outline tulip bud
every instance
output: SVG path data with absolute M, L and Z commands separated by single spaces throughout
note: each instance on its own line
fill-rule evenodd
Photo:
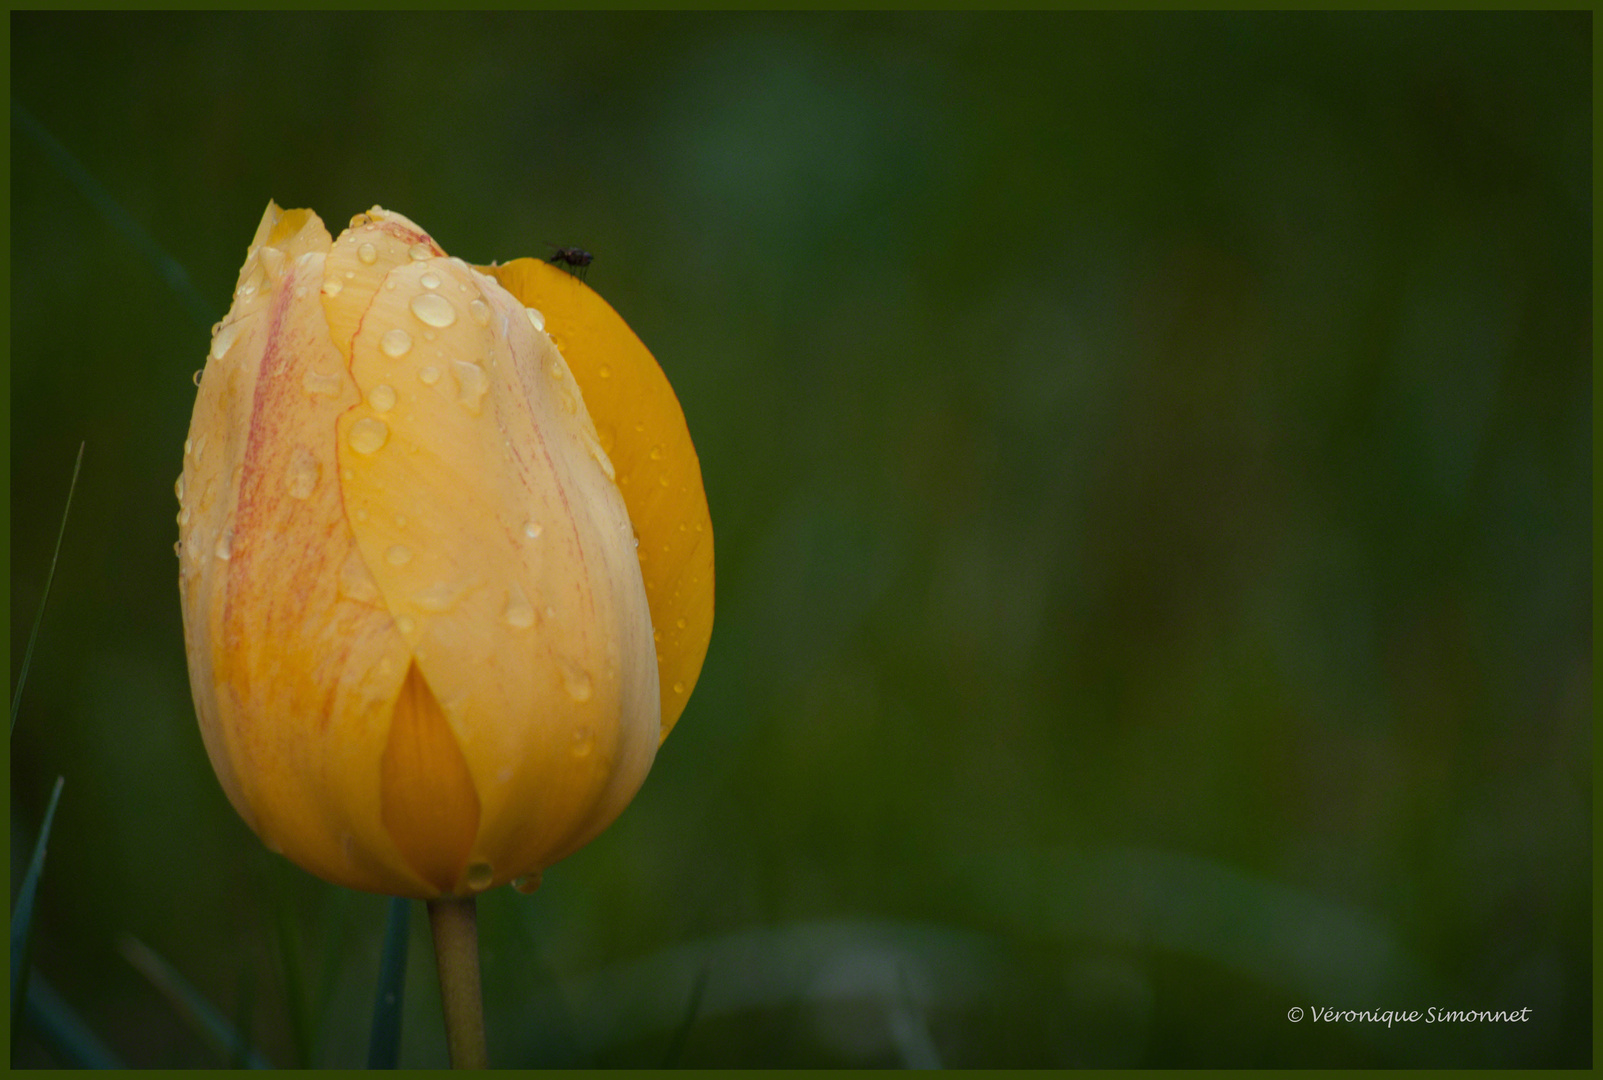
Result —
M 334 240 L 314 213 L 268 206 L 246 259 L 228 316 L 216 328 L 194 411 L 179 485 L 180 587 L 192 689 L 207 753 L 232 804 L 269 847 L 325 879 L 358 889 L 423 898 L 471 894 L 512 880 L 524 887 L 608 826 L 634 796 L 699 670 L 711 624 L 711 536 L 697 462 L 672 392 L 644 348 L 620 360 L 662 383 L 639 416 L 607 416 L 605 441 L 555 337 L 568 332 L 578 352 L 594 344 L 577 320 L 562 327 L 496 278 L 446 254 L 411 220 L 375 207 Z M 621 477 L 604 443 L 630 459 L 677 446 L 675 505 L 645 506 L 635 521 L 625 479 L 644 489 L 639 470 Z M 556 308 L 614 312 L 575 280 Z M 653 577 L 649 551 L 676 547 L 680 556 L 669 577 Z

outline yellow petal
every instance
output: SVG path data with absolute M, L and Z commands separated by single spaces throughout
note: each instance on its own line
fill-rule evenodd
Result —
M 268 205 L 240 273 L 229 315 L 215 329 L 180 476 L 180 584 L 192 683 L 205 746 L 229 799 L 266 844 L 321 877 L 353 888 L 422 898 L 468 893 L 539 872 L 600 833 L 632 798 L 699 671 L 711 622 L 711 539 L 695 456 L 667 380 L 609 307 L 592 334 L 606 358 L 585 368 L 592 382 L 633 371 L 655 387 L 642 398 L 584 389 L 550 337 L 498 280 L 446 255 L 413 221 L 375 207 L 334 240 L 314 213 Z M 589 395 L 619 411 L 599 430 L 583 404 Z
M 235 306 L 216 334 L 197 398 L 185 460 L 180 584 L 195 703 L 207 749 L 230 800 L 266 843 L 320 876 L 359 888 L 418 896 L 437 895 L 383 837 L 377 771 L 408 662 L 406 643 L 394 630 L 344 524 L 334 432 L 338 418 L 360 397 L 326 331 L 318 295 L 330 238 L 314 214 L 295 221 L 271 205 L 241 275 Z
M 563 359 L 502 287 L 458 260 L 421 254 L 391 264 L 375 284 L 364 274 L 361 247 L 371 227 L 365 223 L 342 234 L 328 260 L 328 277 L 347 284 L 325 307 L 356 330 L 349 343 L 351 374 L 364 400 L 337 420 L 341 488 L 363 560 L 461 747 L 482 807 L 480 831 L 470 856 L 477 880 L 503 881 L 542 869 L 583 844 L 618 814 L 643 782 L 660 740 L 659 696 L 643 583 L 628 540 L 629 517 Z M 367 307 L 356 320 L 337 312 L 353 286 Z
M 571 274 L 548 263 L 524 257 L 502 265 L 479 268 L 492 275 L 522 304 L 539 312 L 545 330 L 561 352 L 581 390 L 602 446 L 610 459 L 639 541 L 637 552 L 657 640 L 663 739 L 677 721 L 698 679 L 710 639 L 713 618 L 714 570 L 712 529 L 699 464 L 681 406 L 659 364 L 621 317 L 595 292 Z
M 452 893 L 465 874 L 480 818 L 480 804 L 470 771 L 454 733 L 430 687 L 414 663 L 410 668 L 397 703 L 381 762 L 382 821 L 411 866 L 442 893 Z

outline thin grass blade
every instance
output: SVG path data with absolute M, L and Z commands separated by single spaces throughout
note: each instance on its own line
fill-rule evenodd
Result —
M 390 902 L 378 981 L 367 1065 L 371 1069 L 396 1069 L 398 1061 L 402 1011 L 408 951 L 411 900 L 401 897 L 393 897 Z
M 344 969 L 348 936 L 344 931 L 351 902 L 357 894 L 347 888 L 329 888 L 324 891 L 324 900 L 321 906 L 321 937 L 322 967 L 312 1011 L 312 1062 L 323 1062 L 330 1026 L 327 1019 L 332 1015 L 332 1005 L 340 973 Z
M 31 630 L 20 669 L 11 707 L 11 729 L 14 734 L 23 687 L 26 682 L 32 656 L 50 592 L 63 540 L 72 498 L 80 470 L 85 444 L 80 443 L 58 535 L 39 608 Z
M 692 989 L 685 1015 L 677 1026 L 665 1056 L 661 1067 L 665 1069 L 676 1068 L 681 1057 L 690 1032 L 699 1013 L 711 966 L 710 960 L 700 968 Z
M 297 1065 L 302 1068 L 312 1067 L 312 1039 L 306 983 L 301 962 L 301 949 L 290 905 L 279 879 L 275 876 L 275 902 L 274 907 L 275 933 L 283 976 L 292 1035 L 298 1060 Z
M 127 1066 L 108 1048 L 41 974 L 35 972 L 29 977 L 26 1016 L 30 1030 L 61 1063 L 74 1068 L 99 1069 L 123 1069 Z
M 229 1068 L 238 1070 L 249 1066 L 245 1058 L 245 1049 L 248 1045 L 255 1000 L 255 987 L 254 968 L 250 965 L 242 965 L 239 982 L 238 1003 L 235 1028 L 240 1036 L 238 1044 L 230 1059 Z
M 28 954 L 30 950 L 32 921 L 39 882 L 42 872 L 48 840 L 64 783 L 64 777 L 58 776 L 52 791 L 29 865 L 21 885 L 11 919 L 10 938 L 11 962 L 11 1022 L 13 1030 L 18 1029 L 27 993 Z
M 899 999 L 889 1016 L 892 1038 L 901 1059 L 903 1068 L 914 1070 L 937 1070 L 942 1068 L 940 1057 L 932 1039 L 926 1016 L 915 995 L 905 965 L 897 964 Z
M 238 1031 L 174 968 L 152 949 L 126 933 L 118 945 L 122 955 L 168 998 L 175 1010 L 227 1060 L 242 1060 L 248 1068 L 265 1069 L 273 1067 L 260 1053 L 250 1048 Z
M 186 310 L 199 326 L 210 328 L 215 318 L 212 306 L 205 301 L 180 263 L 167 254 L 148 232 L 126 212 L 111 194 L 43 124 L 18 102 L 12 101 L 12 123 L 40 145 L 56 168 L 87 200 L 107 223 L 127 240 L 155 267 L 158 274 L 176 293 Z

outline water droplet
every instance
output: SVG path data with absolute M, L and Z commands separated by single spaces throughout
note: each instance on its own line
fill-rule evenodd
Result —
M 673 685 L 673 693 L 681 695 L 685 693 L 685 687 L 684 683 L 680 681 L 676 681 Z
M 282 249 L 272 246 L 266 246 L 259 249 L 257 255 L 259 264 L 265 272 L 268 279 L 274 281 L 279 280 L 283 274 L 286 256 Z
M 415 629 L 415 623 L 413 619 L 408 616 L 402 615 L 396 621 L 397 629 L 404 635 L 410 635 Z
M 423 293 L 413 298 L 410 304 L 410 309 L 416 318 L 427 325 L 438 328 L 447 328 L 455 322 L 456 312 L 449 300 L 435 293 Z
M 194 457 L 197 465 L 201 462 L 208 439 L 207 435 L 203 433 L 195 443 L 194 452 Z
M 566 414 L 573 415 L 577 412 L 577 403 L 573 396 L 564 389 L 560 395 L 561 406 Z
M 212 342 L 211 357 L 218 359 L 223 358 L 235 342 L 239 333 L 240 323 L 236 322 L 223 327 L 217 334 Z
M 370 242 L 364 242 L 358 248 L 357 255 L 359 260 L 364 264 L 370 265 L 376 262 L 377 254 L 375 246 Z
M 177 541 L 174 545 L 175 556 L 182 558 L 182 541 Z
M 589 700 L 593 691 L 592 681 L 588 673 L 570 661 L 565 660 L 562 665 L 562 672 L 564 685 L 571 698 L 576 702 L 583 702 Z
M 654 461 L 661 460 L 663 455 L 663 448 L 659 445 L 654 445 L 649 452 L 649 458 Z
M 426 385 L 434 385 L 438 380 L 440 376 L 439 369 L 432 365 L 421 367 L 418 372 L 418 379 Z
M 666 488 L 670 486 L 670 480 L 665 474 L 659 478 L 659 486 Z
M 294 453 L 285 474 L 285 488 L 292 497 L 302 500 L 309 498 L 315 489 L 320 477 L 321 466 L 311 451 L 305 447 L 298 447 Z
M 561 360 L 555 360 L 549 365 L 548 372 L 552 380 L 562 380 L 564 375 L 564 366 Z
M 185 490 L 183 476 L 180 474 L 176 480 L 174 488 L 176 497 L 181 504 L 183 502 Z
M 413 597 L 413 602 L 424 611 L 432 613 L 441 613 L 450 610 L 460 598 L 466 590 L 466 585 L 452 585 L 446 582 L 439 582 Z
M 309 393 L 315 396 L 325 396 L 334 397 L 339 395 L 343 384 L 338 374 L 326 374 L 307 369 L 302 380 L 303 388 Z
M 265 275 L 259 262 L 253 262 L 250 271 L 236 290 L 236 295 L 242 298 L 247 299 L 254 295 L 264 281 Z
M 466 883 L 469 888 L 477 891 L 488 888 L 493 880 L 494 874 L 491 864 L 484 862 L 478 862 L 470 865 L 467 870 L 466 877 Z
M 514 889 L 521 894 L 526 895 L 534 893 L 539 887 L 541 883 L 541 874 L 537 872 L 515 878 L 511 883 Z
M 187 525 L 191 517 L 191 510 L 187 507 L 182 507 L 177 516 L 177 523 L 180 527 Z
M 381 339 L 380 346 L 382 351 L 391 358 L 398 358 L 405 355 L 411 348 L 413 343 L 411 336 L 402 328 L 393 328 L 385 333 Z
M 482 401 L 489 388 L 488 374 L 478 365 L 463 360 L 452 360 L 452 370 L 458 385 L 458 400 L 473 415 L 477 415 L 481 412 Z
M 610 378 L 611 372 L 610 366 L 606 364 L 601 364 L 598 369 L 597 373 L 600 378 L 605 379 Z
M 420 242 L 412 245 L 409 249 L 409 255 L 412 260 L 417 261 L 422 261 L 432 257 L 432 252 L 428 245 Z
M 441 283 L 440 277 L 432 271 L 427 271 L 419 277 L 420 284 L 426 289 L 434 290 L 439 288 Z
M 225 530 L 219 537 L 214 548 L 216 557 L 225 561 L 231 559 L 232 535 L 232 530 Z
M 589 756 L 594 747 L 594 737 L 588 728 L 579 728 L 573 732 L 573 741 L 570 751 L 575 758 L 583 758 Z
M 474 298 L 468 305 L 470 314 L 475 323 L 480 326 L 488 325 L 491 313 L 487 304 L 482 299 Z
M 386 560 L 391 566 L 402 567 L 411 561 L 412 553 L 405 545 L 398 544 L 390 547 L 386 553 Z
M 542 312 L 534 308 L 526 308 L 526 314 L 530 322 L 535 329 L 543 332 L 546 324 L 544 316 Z
M 681 617 L 676 620 L 676 627 L 681 630 L 686 628 L 687 624 L 687 618 Z
M 363 454 L 371 454 L 384 446 L 388 439 L 389 429 L 382 421 L 369 417 L 357 419 L 351 426 L 348 437 L 348 442 L 352 449 Z
M 341 568 L 337 586 L 341 595 L 360 603 L 374 603 L 378 597 L 376 585 L 358 551 L 353 548 Z
M 368 395 L 368 402 L 373 409 L 378 412 L 386 412 L 393 408 L 396 402 L 396 394 L 392 387 L 385 385 L 380 385 L 373 388 Z
M 338 296 L 343 288 L 343 282 L 337 279 L 325 280 L 321 290 L 322 294 L 331 298 Z
M 531 605 L 518 586 L 515 583 L 509 591 L 507 604 L 503 612 L 503 619 L 510 626 L 517 629 L 527 629 L 534 624 L 535 614 Z
M 603 472 L 609 480 L 616 480 L 616 474 L 609 457 L 599 444 L 592 441 L 588 446 L 592 457 L 601 468 Z
M 532 520 L 525 523 L 524 530 L 525 535 L 530 538 L 537 538 L 543 533 L 543 527 L 541 523 Z

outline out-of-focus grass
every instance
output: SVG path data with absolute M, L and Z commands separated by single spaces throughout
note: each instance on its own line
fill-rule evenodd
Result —
M 378 201 L 422 221 L 450 251 L 483 262 L 574 242 L 597 254 L 589 276 L 665 364 L 698 445 L 718 540 L 718 621 L 698 692 L 634 805 L 602 839 L 551 871 L 534 897 L 494 894 L 480 903 L 492 1061 L 507 1064 L 882 1065 L 1579 1065 L 1591 1049 L 1591 21 L 1577 14 L 1031 15 L 14 15 L 12 94 L 194 284 L 218 317 L 265 200 L 315 207 L 332 225 Z M 387 902 L 330 890 L 263 852 L 218 791 L 193 725 L 175 598 L 171 491 L 206 333 L 163 271 L 13 125 L 13 641 L 36 607 L 60 498 L 58 466 L 84 438 L 106 448 L 80 489 L 50 615 L 13 748 L 13 808 L 42 806 L 52 777 L 70 774 L 41 895 L 37 966 L 131 1066 L 216 1063 L 114 949 L 123 932 L 148 942 L 228 1017 L 248 1012 L 270 1060 L 299 1057 L 291 998 L 307 999 L 317 1065 L 358 1065 L 366 1056 Z M 1390 1029 L 1288 1023 L 1290 1006 L 1532 1009 L 1527 1025 Z M 445 1063 L 429 947 L 414 935 L 400 1029 L 403 1066 Z M 276 905 L 294 922 L 300 990 L 287 984 Z

